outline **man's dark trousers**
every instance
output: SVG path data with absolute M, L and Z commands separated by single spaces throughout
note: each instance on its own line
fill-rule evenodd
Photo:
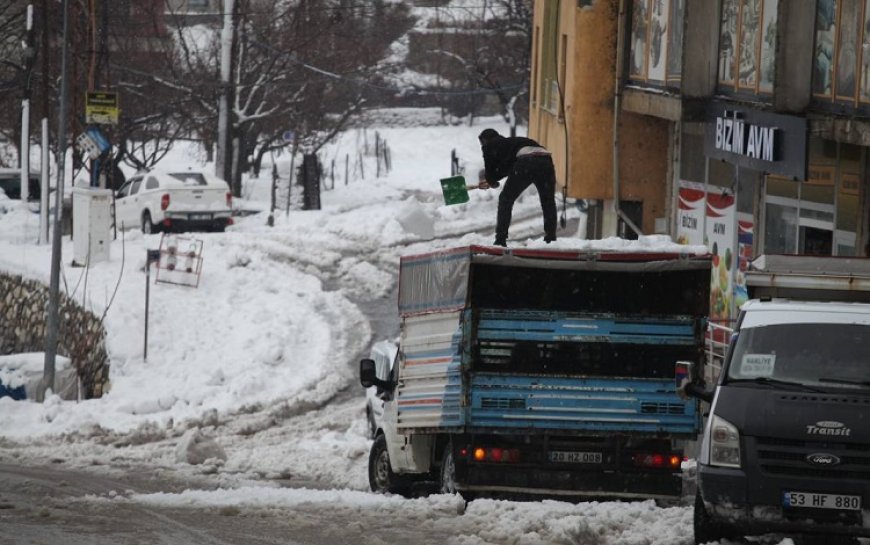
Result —
M 555 200 L 555 172 L 551 157 L 546 155 L 523 156 L 516 161 L 512 170 L 505 183 L 499 197 L 496 232 L 496 241 L 502 243 L 506 242 L 511 221 L 514 202 L 529 185 L 534 184 L 539 194 L 544 221 L 545 240 L 556 240 L 557 214 Z

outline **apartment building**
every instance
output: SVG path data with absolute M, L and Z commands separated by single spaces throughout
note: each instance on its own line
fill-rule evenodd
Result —
M 589 232 L 597 236 L 666 233 L 684 243 L 705 244 L 714 255 L 712 319 L 728 322 L 746 296 L 742 273 L 750 259 L 763 253 L 864 257 L 870 250 L 870 185 L 867 173 L 870 142 L 870 0 L 543 0 L 535 3 L 530 126 L 530 135 L 554 150 L 568 195 L 590 201 Z

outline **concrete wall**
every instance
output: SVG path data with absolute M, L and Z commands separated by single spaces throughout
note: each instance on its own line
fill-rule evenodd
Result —
M 710 97 L 714 95 L 717 83 L 717 71 L 720 4 L 719 0 L 686 0 L 684 19 L 683 66 L 681 87 L 682 95 L 686 99 Z
M 782 112 L 800 113 L 808 107 L 811 99 L 811 92 L 816 9 L 809 9 L 808 3 L 780 0 L 778 4 L 779 28 L 777 34 L 778 43 L 775 60 L 775 109 Z
M 48 287 L 40 283 L 0 271 L 0 354 L 44 351 L 46 311 L 49 293 Z M 73 365 L 77 370 L 82 383 L 85 398 L 100 397 L 107 387 L 109 366 L 105 343 L 105 331 L 99 318 L 81 307 L 64 295 L 61 295 L 60 322 L 58 353 L 71 359 Z

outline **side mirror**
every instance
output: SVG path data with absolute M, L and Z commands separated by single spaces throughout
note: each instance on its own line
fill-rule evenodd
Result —
M 377 380 L 376 373 L 376 369 L 375 360 L 367 358 L 360 361 L 360 382 L 364 388 L 368 388 L 374 385 Z
M 687 361 L 678 361 L 675 365 L 675 383 L 676 391 L 680 398 L 685 400 L 690 397 L 711 403 L 714 395 L 714 391 L 708 391 L 699 383 L 696 374 L 696 363 Z
M 695 382 L 695 363 L 688 361 L 677 361 L 675 365 L 675 387 L 678 392 L 683 388 L 684 388 L 686 383 Z

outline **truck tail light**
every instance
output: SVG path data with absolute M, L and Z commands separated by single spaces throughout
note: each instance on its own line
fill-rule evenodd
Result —
M 226 192 L 226 197 L 225 195 L 226 201 L 226 205 L 228 208 L 232 208 L 232 193 L 230 192 Z
M 668 453 L 639 453 L 634 455 L 634 464 L 639 467 L 676 469 L 680 468 L 682 461 L 682 457 L 676 454 Z
M 511 449 L 496 447 L 474 447 L 472 451 L 474 461 L 479 462 L 510 463 L 516 463 L 520 461 L 520 453 L 519 449 Z
M 167 192 L 161 196 L 161 210 L 165 211 L 166 210 L 167 210 L 170 204 L 170 196 Z

